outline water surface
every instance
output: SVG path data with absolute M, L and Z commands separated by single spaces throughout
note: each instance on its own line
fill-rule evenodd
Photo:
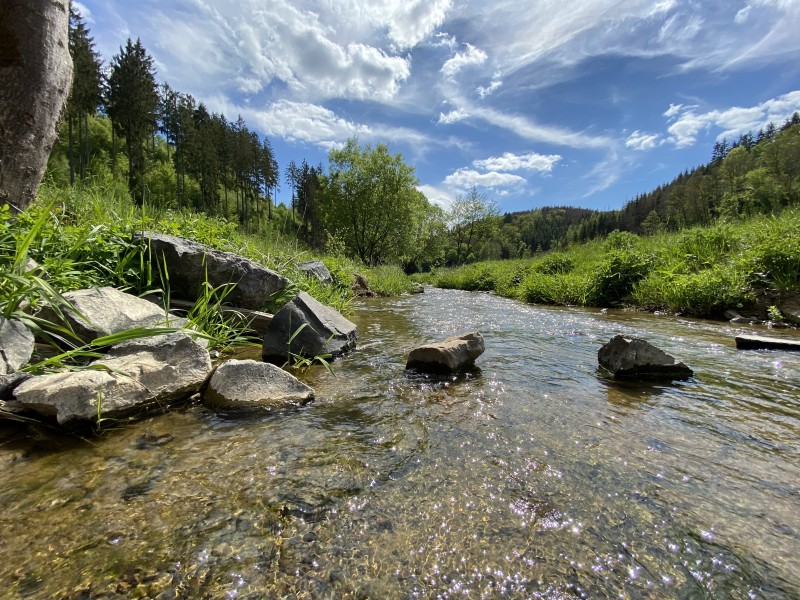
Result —
M 45 431 L 19 432 L 6 427 L 0 435 L 0 587 L 9 598 L 697 598 L 798 598 L 800 587 L 800 355 L 781 352 L 736 352 L 732 337 L 741 330 L 726 324 L 630 313 L 530 306 L 486 294 L 429 289 L 423 296 L 362 302 L 355 311 L 360 333 L 359 350 L 334 364 L 335 377 L 318 368 L 304 377 L 317 391 L 317 399 L 307 407 L 256 415 L 215 414 L 197 404 L 112 430 L 90 441 L 55 438 Z M 694 368 L 695 378 L 672 385 L 635 386 L 611 382 L 597 371 L 597 349 L 617 332 L 642 336 Z M 432 378 L 404 373 L 405 355 L 413 346 L 475 329 L 484 335 L 487 348 L 477 372 L 456 378 Z

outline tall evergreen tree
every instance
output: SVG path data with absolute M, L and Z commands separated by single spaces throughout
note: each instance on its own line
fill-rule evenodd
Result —
M 70 183 L 74 185 L 76 166 L 82 181 L 86 176 L 86 169 L 89 159 L 89 142 L 88 121 L 89 115 L 94 114 L 101 104 L 103 80 L 100 55 L 95 51 L 94 42 L 82 17 L 72 4 L 70 6 L 69 47 L 73 62 L 73 78 L 70 96 L 67 104 L 66 115 L 68 130 L 68 151 L 70 171 Z M 77 150 L 74 136 L 74 130 L 77 129 Z
M 111 70 L 108 80 L 106 108 L 116 134 L 125 138 L 129 165 L 128 181 L 130 194 L 137 204 L 143 204 L 145 193 L 144 185 L 145 163 L 145 146 L 149 137 L 156 127 L 159 100 L 152 57 L 149 56 L 139 39 L 134 44 L 129 37 L 125 47 L 120 47 L 120 53 L 114 56 L 111 62 Z

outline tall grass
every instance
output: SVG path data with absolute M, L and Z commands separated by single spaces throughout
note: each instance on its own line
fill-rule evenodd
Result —
M 607 306 L 625 305 L 648 310 L 660 309 L 715 317 L 726 309 L 756 304 L 767 306 L 786 296 L 800 293 L 800 210 L 794 209 L 777 216 L 764 216 L 737 223 L 722 223 L 706 228 L 698 228 L 641 238 L 633 234 L 616 232 L 603 241 L 597 240 L 562 251 L 539 255 L 527 260 L 492 261 L 439 270 L 428 276 L 428 282 L 441 287 L 471 290 L 487 290 L 532 303 Z

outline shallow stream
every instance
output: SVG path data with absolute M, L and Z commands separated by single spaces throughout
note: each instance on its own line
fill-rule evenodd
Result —
M 421 296 L 358 303 L 354 317 L 360 332 L 358 351 L 334 363 L 335 377 L 320 368 L 304 376 L 318 396 L 306 407 L 258 415 L 216 414 L 195 404 L 130 425 L 113 427 L 91 442 L 0 427 L 0 596 L 4 598 L 514 598 L 800 598 L 800 354 L 735 351 L 732 337 L 744 329 L 721 323 L 630 313 L 529 306 L 491 295 L 431 289 Z M 696 377 L 673 385 L 628 386 L 607 380 L 597 371 L 597 349 L 616 333 L 639 335 L 693 367 Z M 481 371 L 457 378 L 410 376 L 403 371 L 407 350 L 419 344 L 475 329 L 483 332 L 488 350 L 477 362 Z

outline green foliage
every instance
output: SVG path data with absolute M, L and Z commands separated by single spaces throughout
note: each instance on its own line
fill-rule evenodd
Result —
M 371 291 L 380 296 L 397 296 L 412 292 L 416 286 L 400 267 L 396 265 L 383 265 L 375 267 L 369 268 L 364 271 Z
M 545 256 L 533 266 L 533 270 L 539 273 L 547 275 L 563 274 L 567 274 L 573 271 L 575 267 L 575 263 L 573 259 L 564 253 L 553 253 Z
M 497 222 L 495 218 L 499 212 L 495 203 L 473 186 L 468 194 L 457 198 L 453 203 L 447 215 L 447 222 L 451 240 L 449 264 L 461 264 L 475 260 L 474 252 L 478 245 L 487 241 L 495 232 L 497 228 Z
M 653 261 L 652 257 L 641 252 L 628 249 L 620 249 L 616 246 L 612 246 L 612 250 L 608 252 L 601 263 L 596 267 L 592 277 L 591 292 L 591 303 L 602 306 L 607 306 L 614 302 L 622 301 L 633 289 L 634 285 L 646 276 L 652 265 Z
M 328 232 L 343 242 L 348 254 L 359 259 L 368 266 L 398 261 L 410 251 L 410 245 L 413 241 L 413 216 L 425 210 L 427 200 L 414 188 L 418 184 L 413 167 L 407 166 L 399 153 L 391 155 L 386 145 L 359 147 L 356 138 L 351 138 L 342 149 L 331 150 L 329 156 L 329 173 L 323 183 L 324 206 L 322 210 L 323 223 Z

